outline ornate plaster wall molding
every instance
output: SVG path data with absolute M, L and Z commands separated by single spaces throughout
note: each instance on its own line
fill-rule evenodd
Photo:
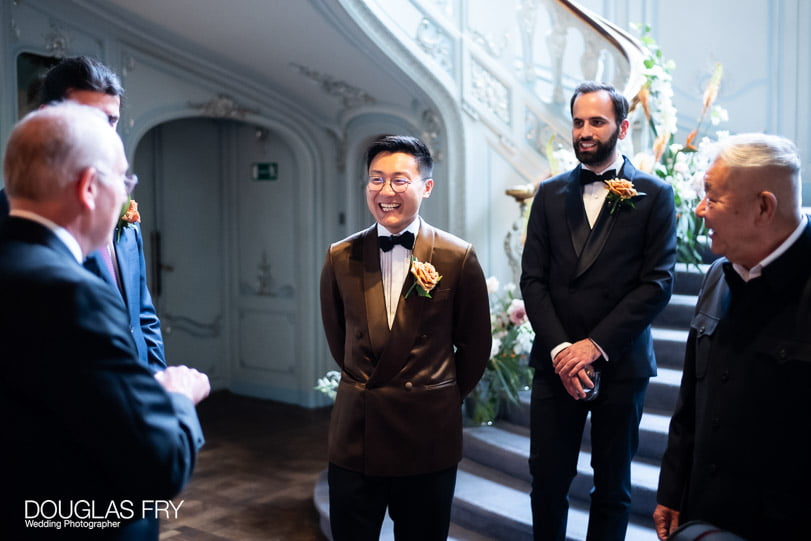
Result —
M 421 116 L 421 131 L 420 138 L 431 150 L 434 161 L 439 163 L 443 162 L 445 157 L 443 149 L 442 130 L 442 118 L 435 110 L 426 109 Z
M 189 102 L 189 106 L 200 111 L 206 116 L 217 118 L 243 119 L 249 114 L 260 114 L 260 109 L 250 108 L 240 105 L 232 98 L 226 94 L 219 94 L 218 96 L 204 103 L 197 103 Z
M 62 58 L 66 56 L 66 53 L 69 48 L 69 40 L 58 23 L 51 21 L 50 24 L 50 31 L 43 35 L 45 42 L 45 50 L 51 55 L 58 58 Z
M 344 81 L 338 80 L 330 75 L 322 73 L 302 65 L 292 62 L 288 65 L 291 69 L 303 75 L 319 85 L 328 95 L 335 97 L 340 98 L 345 108 L 349 108 L 376 103 L 376 99 L 366 92 Z
M 490 34 L 485 34 L 470 28 L 468 30 L 473 41 L 482 47 L 492 58 L 497 60 L 501 58 L 509 45 L 509 37 L 507 33 L 505 33 L 499 38 L 492 37 Z
M 451 38 L 448 35 L 441 27 L 431 20 L 427 18 L 423 18 L 420 23 L 415 37 L 415 41 L 420 47 L 424 51 L 435 60 L 447 74 L 453 75 L 453 59 L 452 55 L 453 45 Z
M 328 136 L 332 141 L 336 151 L 336 168 L 338 172 L 342 174 L 346 172 L 346 158 L 348 151 L 348 136 L 345 127 L 342 133 L 339 133 L 333 129 L 327 128 L 325 131 Z
M 502 83 L 499 79 L 477 61 L 471 60 L 472 84 L 471 82 L 473 96 L 492 113 L 506 124 L 511 126 L 510 109 L 510 92 L 506 85 Z

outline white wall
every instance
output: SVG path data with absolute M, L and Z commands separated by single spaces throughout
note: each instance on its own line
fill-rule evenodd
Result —
M 652 34 L 666 57 L 677 62 L 673 77 L 674 103 L 679 111 L 680 134 L 683 139 L 693 129 L 700 110 L 704 87 L 716 63 L 723 63 L 724 75 L 717 103 L 729 111 L 729 122 L 722 126 L 734 133 L 760 131 L 782 135 L 794 141 L 799 147 L 803 164 L 805 206 L 811 205 L 811 33 L 807 30 L 811 22 L 811 2 L 804 0 L 578 0 L 580 4 L 630 30 L 632 23 L 648 23 L 652 28 Z

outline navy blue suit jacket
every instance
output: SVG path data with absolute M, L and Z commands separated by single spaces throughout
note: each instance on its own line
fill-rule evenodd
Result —
M 606 352 L 610 361 L 604 367 L 604 378 L 620 380 L 656 376 L 656 368 L 650 325 L 655 316 L 665 307 L 671 295 L 676 257 L 675 213 L 673 188 L 656 177 L 637 171 L 626 157 L 620 176 L 633 182 L 637 190 L 646 194 L 634 200 L 635 208 L 621 206 L 611 215 L 608 200 L 604 205 L 593 228 L 589 228 L 582 197 L 579 167 L 541 183 L 532 205 L 522 263 L 521 288 L 528 316 L 536 333 L 530 361 L 537 371 L 555 376 L 551 362 L 550 351 L 559 344 L 591 338 Z
M 124 228 L 118 242 L 114 241 L 117 262 L 122 283 L 120 291 L 107 269 L 98 251 L 91 253 L 85 262 L 85 266 L 92 272 L 101 277 L 120 293 L 126 306 L 128 317 L 128 327 L 131 331 L 137 348 L 140 362 L 154 372 L 164 369 L 166 365 L 163 341 L 159 321 L 146 281 L 145 260 L 140 225 L 135 224 Z M 8 217 L 9 209 L 5 190 L 0 190 L 0 225 Z M 117 234 L 113 232 L 114 240 Z
M 177 495 L 189 479 L 203 438 L 193 403 L 183 395 L 166 392 L 139 360 L 122 301 L 109 285 L 80 265 L 55 233 L 35 222 L 11 216 L 0 228 L 0 329 L 4 375 L 0 382 L 0 421 L 6 441 L 4 487 L 0 509 L 3 539 L 28 539 L 57 534 L 60 539 L 85 538 L 127 539 L 128 527 L 100 531 L 23 529 L 27 501 L 96 501 L 96 513 L 105 513 L 110 502 L 134 501 L 135 519 L 141 518 L 140 500 L 169 499 Z M 143 521 L 123 521 L 129 526 Z
M 121 280 L 121 287 L 119 291 L 126 305 L 130 328 L 138 350 L 139 360 L 153 371 L 159 371 L 166 367 L 164 348 L 159 320 L 146 281 L 146 274 L 143 241 L 139 224 L 132 224 L 124 228 L 116 241 L 118 227 L 113 234 L 116 258 Z M 98 251 L 90 254 L 85 262 L 85 266 L 118 290 L 114 277 L 110 275 Z

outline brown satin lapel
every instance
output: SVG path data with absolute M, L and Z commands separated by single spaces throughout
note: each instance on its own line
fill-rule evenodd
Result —
M 374 356 L 379 359 L 389 338 L 389 333 L 381 272 L 379 250 L 377 241 L 376 226 L 373 226 L 364 233 L 363 242 L 363 291 L 358 292 L 364 296 L 367 319 L 369 337 Z
M 422 311 L 431 300 L 420 296 L 413 290 L 407 299 L 401 296 L 392 328 L 383 352 L 379 358 L 379 363 L 366 386 L 371 386 L 388 381 L 398 373 L 407 360 L 419 328 L 418 324 Z M 435 242 L 435 231 L 423 221 L 414 248 L 412 255 L 420 261 L 427 262 L 432 262 L 433 251 Z M 405 281 L 401 295 L 406 293 L 414 281 L 414 277 L 409 273 Z M 437 269 L 441 275 L 443 270 Z M 387 326 L 384 318 L 384 325 Z

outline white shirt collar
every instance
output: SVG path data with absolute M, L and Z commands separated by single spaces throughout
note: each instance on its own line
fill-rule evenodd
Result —
M 30 220 L 39 223 L 50 230 L 65 244 L 80 265 L 84 258 L 79 243 L 67 229 L 44 217 L 33 212 L 20 209 L 10 210 L 9 215 Z
M 402 232 L 408 231 L 412 232 L 416 237 L 419 231 L 421 219 L 418 215 L 405 229 L 397 235 L 404 233 Z M 391 232 L 379 223 L 377 223 L 377 236 L 390 236 L 393 234 Z
M 807 217 L 803 215 L 799 225 L 780 246 L 752 268 L 748 269 L 736 263 L 732 263 L 733 268 L 745 282 L 747 282 L 762 275 L 762 270 L 769 264 L 785 253 L 798 239 L 801 235 L 807 223 Z

